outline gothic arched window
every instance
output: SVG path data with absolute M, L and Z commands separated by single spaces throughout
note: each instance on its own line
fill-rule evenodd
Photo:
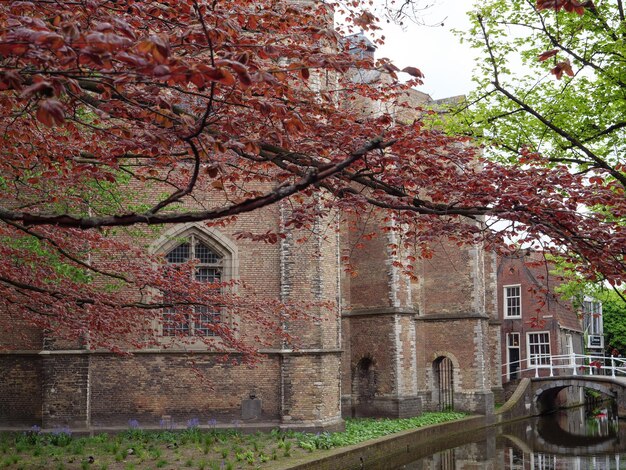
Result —
M 191 234 L 178 244 L 165 253 L 165 258 L 170 266 L 193 261 L 193 266 L 189 274 L 190 278 L 198 282 L 214 284 L 216 289 L 220 289 L 220 285 L 224 280 L 224 267 L 225 255 L 219 252 L 202 238 L 195 234 Z M 162 332 L 163 336 L 217 336 L 214 329 L 214 325 L 222 321 L 222 308 L 218 305 L 197 304 L 190 307 L 168 307 L 163 310 L 163 317 Z M 193 304 L 194 300 L 189 297 L 188 301 Z M 167 292 L 165 296 L 167 301 Z

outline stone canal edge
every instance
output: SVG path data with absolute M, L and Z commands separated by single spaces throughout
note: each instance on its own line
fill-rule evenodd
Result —
M 350 446 L 323 451 L 318 451 L 308 457 L 304 457 L 273 467 L 273 470 L 317 470 L 390 469 L 410 462 L 447 448 L 472 442 L 494 424 L 494 416 L 475 415 L 458 420 L 426 426 L 389 435 Z

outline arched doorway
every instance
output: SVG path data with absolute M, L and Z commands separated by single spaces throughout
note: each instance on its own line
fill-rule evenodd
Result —
M 371 356 L 365 356 L 358 361 L 354 370 L 353 391 L 353 396 L 354 400 L 352 414 L 355 417 L 361 417 L 374 416 L 373 411 L 370 405 L 376 394 L 377 386 L 377 376 L 375 368 L 375 362 Z
M 434 374 L 434 383 L 435 401 L 437 404 L 439 411 L 446 411 L 454 409 L 454 370 L 452 360 L 447 357 L 443 356 L 436 359 L 433 364 Z

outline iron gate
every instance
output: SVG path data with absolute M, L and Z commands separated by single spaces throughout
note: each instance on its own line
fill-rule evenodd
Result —
M 454 410 L 454 391 L 453 368 L 453 364 L 450 358 L 446 357 L 443 357 L 437 360 L 435 369 L 437 382 L 439 403 L 439 410 L 443 411 Z

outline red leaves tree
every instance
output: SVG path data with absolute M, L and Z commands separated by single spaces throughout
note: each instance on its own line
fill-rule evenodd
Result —
M 175 305 L 180 308 L 219 304 L 282 335 L 281 326 L 263 320 L 271 310 L 293 315 L 299 309 L 283 306 L 276 300 L 228 295 L 155 266 L 163 263 L 141 247 L 151 225 L 204 221 L 213 224 L 235 223 L 237 215 L 289 199 L 294 209 L 286 227 L 309 228 L 320 218 L 337 212 L 357 214 L 372 207 L 385 212 L 407 247 L 419 247 L 425 254 L 432 239 L 441 234 L 463 242 L 501 242 L 505 235 L 523 234 L 582 260 L 588 273 L 598 270 L 617 283 L 623 277 L 624 228 L 612 218 L 592 219 L 577 210 L 578 204 L 597 205 L 624 189 L 612 184 L 591 184 L 584 176 L 571 174 L 565 167 L 547 167 L 536 154 L 526 154 L 526 168 L 481 161 L 475 146 L 424 125 L 426 113 L 409 105 L 404 93 L 423 77 L 416 67 L 403 70 L 415 79 L 402 85 L 395 80 L 398 70 L 387 61 L 356 60 L 331 24 L 331 5 L 304 1 L 147 1 L 80 0 L 69 2 L 4 2 L 0 7 L 0 120 L 3 142 L 0 161 L 0 308 L 34 325 L 71 338 L 89 338 L 89 347 L 143 347 L 155 341 L 145 333 L 146 313 Z M 375 29 L 373 15 L 351 1 L 347 20 L 365 29 Z M 255 346 L 241 342 L 228 327 L 214 326 L 226 347 L 252 353 Z M 370 84 L 355 79 L 355 69 L 371 69 L 389 77 Z M 241 233 L 244 237 L 275 243 L 284 233 Z M 509 222 L 499 233 L 486 229 L 484 215 Z M 381 111 L 365 117 L 362 104 L 374 102 Z M 623 215 L 624 204 L 612 206 Z

